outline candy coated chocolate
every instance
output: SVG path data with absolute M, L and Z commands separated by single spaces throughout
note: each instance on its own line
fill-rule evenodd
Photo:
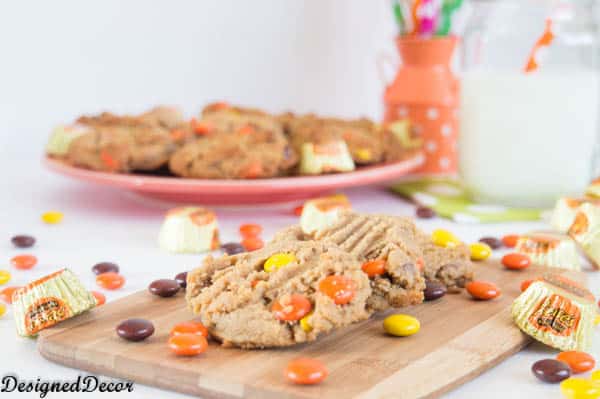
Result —
M 92 272 L 97 275 L 109 272 L 119 273 L 119 267 L 117 264 L 110 262 L 100 262 L 102 263 L 98 263 L 92 267 Z
M 178 274 L 175 276 L 175 280 L 179 283 L 180 287 L 185 289 L 187 285 L 187 276 L 188 272 L 186 271 L 187 272 L 182 272 Z
M 150 336 L 154 333 L 154 328 L 153 324 L 149 321 L 145 319 L 131 318 L 133 319 L 128 319 L 122 322 L 116 327 L 116 331 L 119 336 L 124 339 L 135 342 L 143 340 Z
M 247 251 L 245 249 L 241 244 L 233 242 L 232 242 L 221 245 L 221 249 L 228 255 L 233 255 L 245 252 Z
M 432 209 L 428 207 L 422 206 L 420 206 L 416 208 L 416 216 L 419 218 L 428 219 L 432 218 L 436 216 L 436 212 Z
M 20 248 L 27 248 L 32 247 L 35 243 L 35 238 L 31 236 L 25 235 L 17 235 L 11 238 L 11 240 L 14 246 Z
M 442 283 L 435 281 L 431 281 L 427 280 L 426 283 L 426 287 L 424 291 L 424 297 L 425 301 L 432 301 L 438 299 L 442 297 L 447 293 L 447 289 Z
M 478 241 L 486 244 L 491 248 L 495 250 L 500 248 L 504 245 L 503 244 L 501 240 L 495 237 L 483 237 Z
M 533 373 L 536 377 L 542 381 L 550 383 L 557 383 L 563 381 L 571 376 L 571 370 L 568 364 L 564 362 L 553 359 L 544 359 L 534 363 L 531 368 Z
M 154 281 L 150 284 L 148 288 L 151 293 L 158 296 L 163 297 L 170 297 L 175 295 L 179 291 L 181 287 L 179 282 L 175 280 L 167 279 L 160 279 Z

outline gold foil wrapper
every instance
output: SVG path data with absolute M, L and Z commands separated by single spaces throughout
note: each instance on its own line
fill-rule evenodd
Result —
M 593 295 L 581 285 L 564 277 L 557 275 L 550 275 L 533 282 L 513 303 L 511 312 L 514 321 L 522 331 L 539 341 L 554 348 L 565 351 L 570 350 L 588 351 L 592 345 L 593 325 L 596 314 L 596 306 Z
M 576 243 L 568 236 L 549 233 L 530 233 L 532 234 L 522 235 L 517 242 L 515 250 L 519 253 L 527 255 L 533 263 L 550 267 L 560 268 L 570 270 L 581 270 L 581 266 Z
M 568 231 L 568 235 L 578 244 L 588 259 L 595 268 L 600 268 L 600 205 L 588 202 L 583 204 L 579 207 L 572 224 Z
M 592 181 L 586 190 L 586 195 L 597 198 L 600 198 L 600 178 L 599 178 Z
M 13 309 L 15 317 L 17 333 L 22 336 L 36 336 L 39 331 L 75 316 L 96 306 L 96 301 L 92 293 L 88 291 L 71 271 L 66 268 L 41 278 L 27 285 L 13 294 Z

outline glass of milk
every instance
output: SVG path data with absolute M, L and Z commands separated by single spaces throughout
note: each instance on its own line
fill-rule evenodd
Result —
M 580 196 L 594 175 L 599 131 L 598 116 L 600 101 L 600 76 L 597 66 L 597 33 L 594 21 L 594 0 L 549 1 L 521 0 L 473 0 L 471 4 L 472 12 L 462 45 L 463 74 L 461 87 L 460 132 L 458 144 L 460 174 L 473 198 L 479 202 L 528 207 L 550 207 L 559 196 Z

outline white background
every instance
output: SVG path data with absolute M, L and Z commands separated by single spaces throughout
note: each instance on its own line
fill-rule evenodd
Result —
M 50 128 L 57 123 L 73 120 L 77 115 L 105 110 L 136 112 L 159 103 L 179 105 L 190 115 L 199 111 L 206 102 L 221 99 L 262 107 L 272 111 L 293 110 L 300 112 L 315 111 L 346 116 L 366 115 L 377 118 L 382 114 L 381 101 L 383 86 L 377 74 L 376 61 L 378 54 L 384 52 L 395 56 L 393 22 L 387 1 L 279 1 L 275 0 L 241 1 L 226 0 L 212 1 L 119 1 L 36 1 L 23 0 L 0 5 L 0 129 L 4 144 L 23 137 L 31 138 L 31 147 L 19 150 L 37 156 Z
M 107 293 L 108 301 L 145 288 L 152 279 L 170 276 L 199 264 L 199 256 L 173 256 L 158 251 L 156 237 L 166 205 L 147 202 L 135 197 L 66 180 L 43 170 L 39 162 L 46 137 L 54 124 L 74 119 L 77 115 L 105 110 L 136 112 L 158 103 L 181 105 L 190 116 L 208 101 L 222 99 L 278 111 L 289 109 L 339 115 L 380 117 L 383 85 L 377 73 L 376 60 L 380 53 L 394 54 L 394 28 L 387 1 L 283 1 L 279 0 L 245 1 L 32 1 L 22 0 L 0 4 L 0 164 L 4 178 L 0 184 L 0 259 L 14 275 L 10 284 L 19 285 L 64 266 L 72 268 L 89 288 L 95 287 L 91 266 L 98 261 L 113 260 L 120 264 L 128 283 L 123 290 Z M 539 384 L 528 371 L 534 361 L 556 353 L 540 346 L 533 346 L 447 396 L 454 399 L 523 397 L 560 398 L 558 387 Z M 34 340 L 16 338 L 11 310 L 0 319 L 0 376 L 11 371 L 26 379 L 74 379 L 78 372 L 48 362 L 37 354 Z M 237 239 L 235 231 L 241 222 L 256 221 L 265 225 L 265 239 L 279 228 L 294 222 L 287 205 L 280 208 L 245 209 L 217 208 L 225 242 Z M 414 208 L 386 192 L 369 189 L 349 190 L 353 205 L 360 210 L 412 215 Z M 448 227 L 466 241 L 473 241 L 483 235 L 525 232 L 543 224 L 512 224 L 477 226 L 460 226 L 444 221 L 419 222 L 423 228 Z M 8 241 L 16 233 L 30 233 L 39 239 L 32 252 L 40 258 L 39 266 L 25 273 L 8 267 L 8 259 L 18 253 Z M 39 220 L 40 213 L 54 208 L 65 212 L 65 221 L 59 226 L 45 226 Z M 138 385 L 130 398 L 183 397 Z M 591 285 L 597 292 L 598 278 L 590 273 Z M 36 397 L 28 393 L 14 397 Z

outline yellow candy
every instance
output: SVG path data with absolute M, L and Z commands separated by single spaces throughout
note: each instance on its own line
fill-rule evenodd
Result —
M 264 264 L 264 270 L 267 272 L 272 272 L 281 268 L 291 263 L 296 261 L 296 257 L 292 254 L 284 253 L 279 253 L 273 255 L 266 260 Z
M 384 330 L 389 334 L 397 336 L 408 336 L 412 335 L 416 333 L 420 330 L 420 322 L 415 318 L 409 315 L 401 314 L 397 314 L 386 317 L 384 320 L 383 325 Z
M 590 377 L 593 383 L 597 385 L 598 384 L 600 384 L 600 370 L 595 370 L 597 371 L 592 372 Z
M 446 247 L 454 247 L 460 244 L 460 240 L 450 232 L 446 230 L 441 229 L 437 229 L 433 231 L 431 238 L 434 244 L 439 246 Z
M 591 380 L 580 378 L 574 378 L 573 377 L 562 381 L 560 385 L 560 389 L 564 397 L 568 399 L 597 399 L 600 395 L 600 388 L 595 385 Z
M 10 280 L 11 276 L 11 274 L 6 270 L 0 270 L 0 285 L 5 284 Z
M 300 325 L 303 331 L 307 332 L 307 333 L 312 331 L 313 328 L 311 324 L 310 325 L 310 320 L 309 320 L 313 314 L 312 310 L 310 313 L 309 313 L 300 320 Z
M 371 152 L 369 149 L 365 148 L 361 148 L 355 151 L 355 155 L 359 160 L 363 161 L 367 161 L 371 160 Z
M 42 221 L 48 224 L 56 224 L 61 222 L 63 218 L 63 214 L 61 212 L 55 211 L 50 211 L 43 214 L 42 215 Z
M 600 325 L 600 315 L 596 315 L 595 319 L 594 320 L 594 324 L 596 327 L 599 323 Z
M 0 303 L 0 317 L 3 316 L 6 311 L 6 306 L 4 304 Z
M 471 260 L 477 261 L 486 259 L 490 256 L 492 251 L 490 247 L 487 244 L 479 242 L 478 243 L 474 243 L 470 245 Z

